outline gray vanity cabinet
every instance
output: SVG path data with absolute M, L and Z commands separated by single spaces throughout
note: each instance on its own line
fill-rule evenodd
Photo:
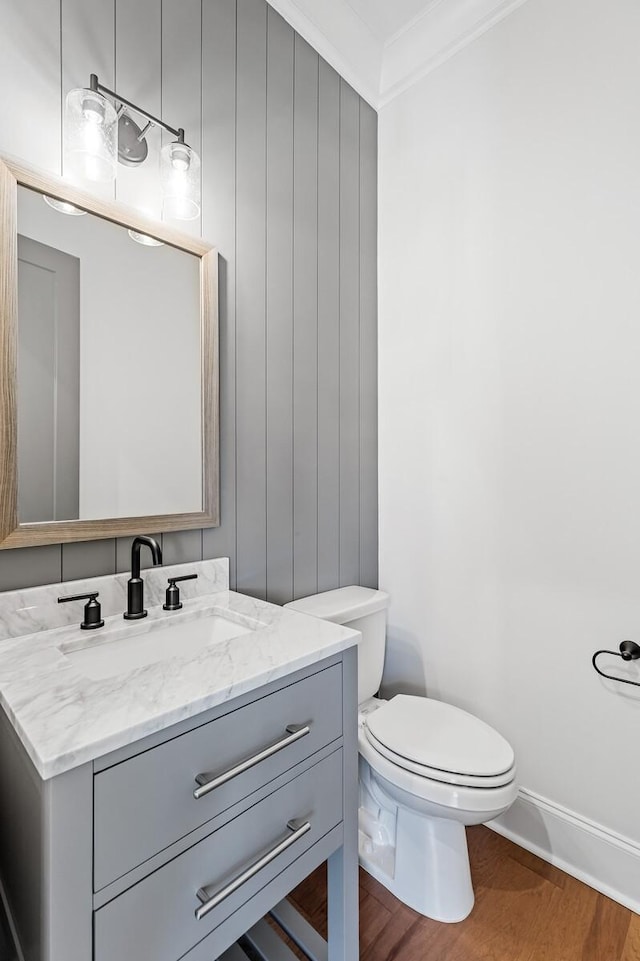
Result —
M 213 961 L 280 901 L 321 862 L 329 858 L 329 961 L 357 961 L 357 721 L 355 648 L 351 649 L 48 781 L 40 780 L 4 715 L 0 724 L 1 799 L 0 862 L 4 892 L 26 961 Z
M 95 961 L 134 961 L 147 957 L 159 961 L 175 961 L 217 927 L 219 923 L 247 902 L 252 895 L 342 821 L 341 752 L 337 751 L 290 781 L 218 830 L 97 911 L 95 915 Z M 271 848 L 281 840 L 291 820 L 311 827 L 295 843 L 201 919 L 197 919 L 195 911 L 201 905 L 194 893 L 205 883 L 215 890 L 242 872 L 267 847 Z
M 335 665 L 242 706 L 130 759 L 97 772 L 94 781 L 94 885 L 99 890 L 180 838 L 212 819 L 322 748 L 342 736 L 342 671 L 340 665 Z M 291 738 L 286 731 L 288 727 L 308 728 L 308 733 L 278 750 L 269 757 L 196 799 L 194 775 L 205 774 L 213 767 L 212 777 L 232 770 L 239 760 L 250 758 L 261 748 L 275 747 Z

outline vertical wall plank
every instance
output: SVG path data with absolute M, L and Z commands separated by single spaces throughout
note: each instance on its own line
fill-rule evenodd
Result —
M 162 119 L 174 127 L 182 127 L 185 131 L 185 139 L 200 155 L 201 151 L 202 52 L 203 36 L 202 25 L 203 9 L 202 0 L 162 0 L 162 56 L 161 60 L 162 78 Z M 164 131 L 163 140 L 170 142 L 176 138 Z
M 198 561 L 202 560 L 202 538 L 200 530 L 188 530 L 176 532 L 163 532 L 162 539 L 163 563 L 166 565 Z
M 115 0 L 61 0 L 62 78 L 63 98 L 70 89 L 88 86 L 91 72 L 97 74 L 100 81 L 112 89 L 115 81 Z
M 340 77 L 321 59 L 319 69 L 318 165 L 318 491 L 318 591 L 333 589 L 339 584 L 340 534 L 340 280 Z
M 115 81 L 115 0 L 61 0 L 62 84 L 61 108 L 63 109 L 66 95 L 72 88 L 88 86 L 90 73 L 96 73 L 102 83 L 112 89 Z M 95 192 L 105 199 L 114 199 L 115 183 L 94 186 Z
M 59 545 L 52 545 L 39 547 L 0 551 L 0 583 L 2 590 L 13 590 L 52 583 L 56 583 L 62 580 L 61 554 Z
M 377 533 L 378 499 L 377 400 L 377 113 L 361 100 L 360 107 L 360 327 L 359 341 L 360 363 L 360 584 L 372 587 L 378 587 L 378 540 Z
M 115 81 L 115 0 L 61 0 L 62 81 L 61 102 L 62 109 L 67 92 L 75 87 L 88 86 L 90 73 L 96 73 L 102 83 L 112 88 Z M 116 551 L 114 539 L 78 544 L 66 544 L 61 546 L 62 558 L 62 580 L 71 580 L 84 576 L 96 576 L 114 573 Z M 100 188 L 99 195 L 107 199 L 112 199 L 115 191 L 114 183 Z
M 359 165 L 359 97 L 342 79 L 341 84 L 340 158 L 340 585 L 358 584 L 360 571 L 359 523 L 360 519 L 359 490 L 360 486 L 359 449 L 359 193 L 360 186 Z
M 175 128 L 182 127 L 185 131 L 185 141 L 201 155 L 202 51 L 202 0 L 162 0 L 162 119 Z M 175 224 L 183 231 L 199 236 L 201 217 L 191 221 L 180 221 Z M 163 131 L 161 137 L 163 144 L 172 142 L 175 138 Z
M 235 286 L 236 264 L 235 246 L 236 186 L 235 156 L 236 152 L 236 0 L 217 0 L 216 4 L 204 1 L 202 11 L 203 48 L 202 75 L 202 234 L 219 248 L 220 463 L 220 527 L 203 530 L 203 557 L 229 556 L 230 561 L 230 587 L 236 586 L 236 414 L 235 395 L 236 373 L 236 301 Z
M 185 140 L 199 155 L 202 151 L 201 137 L 202 117 L 202 0 L 161 0 L 161 118 L 174 127 L 185 129 Z M 170 564 L 201 560 L 203 549 L 201 531 L 182 531 L 163 534 L 163 560 L 165 564 Z M 201 234 L 201 217 L 194 220 L 175 224 L 182 230 L 197 236 Z M 161 139 L 163 144 L 173 142 L 174 136 L 162 130 Z
M 162 110 L 161 61 L 161 20 L 162 8 L 159 0 L 116 0 L 115 36 L 116 40 L 116 66 L 115 77 L 116 91 L 158 117 Z M 116 195 L 118 200 L 135 207 L 155 219 L 160 219 L 161 213 L 159 170 L 159 153 L 161 145 L 161 136 L 158 128 L 152 128 L 145 134 L 149 149 L 148 157 L 140 167 L 134 168 L 118 165 Z M 143 123 L 138 115 L 132 114 L 136 123 Z
M 294 434 L 294 598 L 317 592 L 317 482 L 317 445 L 318 391 L 317 350 L 318 324 L 318 205 L 317 182 L 318 130 L 318 55 L 300 36 L 295 37 L 294 170 Z
M 0 152 L 26 159 L 31 163 L 47 170 L 60 173 L 61 131 L 60 0 L 0 0 L 0 70 L 3 94 L 0 98 Z
M 61 61 L 59 0 L 28 0 L 18 3 L 0 0 L 0 78 L 3 95 L 0 99 L 0 153 L 27 159 L 34 164 L 57 173 L 61 171 Z M 61 547 L 57 546 L 1 552 L 0 557 L 0 586 L 5 589 L 49 583 L 60 579 L 61 563 Z
M 110 575 L 116 572 L 116 539 L 110 539 L 66 544 L 62 546 L 62 580 L 67 581 L 96 576 Z
M 263 0 L 237 0 L 237 125 L 236 316 L 236 381 L 237 427 L 236 450 L 237 480 L 237 585 L 239 590 L 262 598 L 266 597 L 266 544 L 265 311 L 266 260 L 265 253 L 266 218 L 266 21 L 267 7 Z
M 293 129 L 294 63 L 294 33 L 292 28 L 269 6 L 267 17 L 267 228 L 266 246 L 267 266 L 266 299 L 267 323 L 266 329 L 267 451 L 266 473 L 267 509 L 267 599 L 277 603 L 287 602 L 293 595 L 293 405 L 292 400 L 293 354 Z

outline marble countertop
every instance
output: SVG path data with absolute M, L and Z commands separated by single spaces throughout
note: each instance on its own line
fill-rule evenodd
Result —
M 0 703 L 40 776 L 45 780 L 227 701 L 356 644 L 359 635 L 352 630 L 221 588 L 219 578 L 212 591 L 184 600 L 183 611 L 167 613 L 158 605 L 150 608 L 145 621 L 123 622 L 121 613 L 106 617 L 105 627 L 95 633 L 95 641 L 104 643 L 115 628 L 120 637 L 124 623 L 131 623 L 132 635 L 162 629 L 171 617 L 181 622 L 208 616 L 212 611 L 225 612 L 255 629 L 231 640 L 214 643 L 191 655 L 176 656 L 100 680 L 91 680 L 61 650 L 80 641 L 91 643 L 89 632 L 81 631 L 77 623 L 0 639 Z M 50 594 L 69 589 L 69 584 L 48 587 Z M 199 570 L 200 564 L 190 564 L 189 570 Z

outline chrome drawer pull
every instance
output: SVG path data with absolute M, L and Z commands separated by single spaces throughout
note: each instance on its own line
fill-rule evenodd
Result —
M 231 882 L 216 893 L 212 894 L 209 887 L 200 888 L 197 892 L 197 897 L 203 904 L 195 910 L 195 919 L 200 920 L 245 883 L 307 833 L 311 828 L 310 821 L 302 822 L 295 820 L 291 820 L 287 823 L 287 827 L 292 833 L 286 836 L 280 841 L 267 853 L 248 867 Z
M 311 729 L 310 725 L 301 725 L 291 724 L 286 727 L 288 735 L 255 755 L 241 762 L 220 775 L 213 777 L 207 773 L 198 774 L 194 780 L 200 786 L 193 791 L 193 797 L 197 800 L 244 772 L 309 734 Z

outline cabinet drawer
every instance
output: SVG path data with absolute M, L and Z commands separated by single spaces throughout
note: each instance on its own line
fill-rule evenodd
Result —
M 94 887 L 95 891 L 121 876 L 342 735 L 342 671 L 339 663 L 249 704 L 97 774 L 94 779 Z
M 279 789 L 100 909 L 95 914 L 95 961 L 175 961 L 212 931 L 224 920 L 342 820 L 342 753 L 339 749 L 286 784 Z M 214 898 L 231 887 L 231 892 L 198 920 L 196 912 L 206 906 L 197 893 L 203 889 L 202 897 Z M 283 844 L 288 845 L 237 887 L 233 886 Z

